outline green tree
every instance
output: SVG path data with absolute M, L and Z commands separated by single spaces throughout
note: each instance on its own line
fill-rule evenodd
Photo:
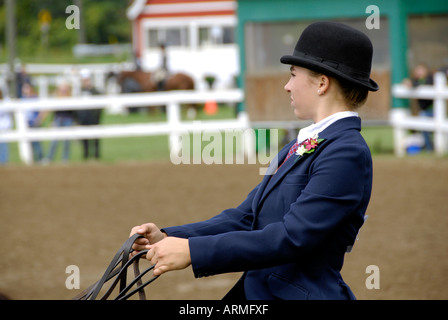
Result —
M 65 11 L 67 6 L 75 4 L 73 0 L 16 0 L 17 42 L 17 53 L 19 57 L 30 56 L 46 52 L 42 42 L 42 31 L 38 16 L 41 10 L 48 10 L 51 15 L 51 20 L 50 27 L 48 31 L 48 50 L 53 51 L 61 51 L 71 52 L 72 47 L 78 42 L 77 30 L 73 29 L 66 29 L 65 22 L 69 15 Z M 131 1 L 126 0 L 82 0 L 82 7 L 83 25 L 86 35 L 87 43 L 102 44 L 113 43 L 129 43 L 131 40 L 131 24 L 126 15 L 126 10 Z M 4 21 L 6 16 L 5 1 L 0 0 L 0 41 L 2 49 L 6 48 L 5 25 Z
M 83 0 L 84 15 L 84 19 L 86 31 L 87 43 L 112 43 L 110 42 L 126 43 L 131 41 L 131 24 L 126 15 L 126 10 L 128 5 L 128 1 L 120 0 L 94 1 L 96 0 Z

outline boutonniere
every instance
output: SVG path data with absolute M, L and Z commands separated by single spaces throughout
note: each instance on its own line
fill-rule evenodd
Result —
M 296 161 L 301 158 L 304 154 L 308 154 L 313 153 L 318 145 L 326 139 L 319 139 L 318 135 L 316 133 L 316 135 L 303 141 L 299 146 L 295 154 L 299 156 L 295 161 Z

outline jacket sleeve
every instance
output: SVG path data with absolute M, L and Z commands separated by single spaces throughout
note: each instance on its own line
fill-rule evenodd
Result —
M 193 270 L 196 277 L 228 272 L 235 272 L 265 268 L 290 262 L 299 261 L 320 244 L 345 221 L 349 215 L 359 211 L 360 205 L 368 192 L 370 197 L 371 177 L 371 171 L 370 154 L 367 148 L 354 146 L 346 149 L 327 148 L 315 159 L 310 167 L 310 180 L 284 216 L 283 220 L 269 224 L 260 230 L 246 231 L 235 231 L 217 235 L 190 238 L 189 243 Z M 271 201 L 276 201 L 276 199 L 265 199 Z
M 258 185 L 249 193 L 247 197 L 238 207 L 234 208 L 226 209 L 216 216 L 210 219 L 203 221 L 180 226 L 163 228 L 162 231 L 166 232 L 168 235 L 181 238 L 187 238 L 214 235 L 241 230 L 251 230 L 253 219 L 252 205 L 253 199 L 260 185 Z

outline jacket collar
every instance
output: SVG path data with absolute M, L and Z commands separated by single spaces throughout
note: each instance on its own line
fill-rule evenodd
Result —
M 337 112 L 327 117 L 316 123 L 314 123 L 300 130 L 298 136 L 297 141 L 300 143 L 306 139 L 322 132 L 331 125 L 339 120 L 349 117 L 358 117 L 358 113 L 351 111 L 345 111 L 341 112 Z

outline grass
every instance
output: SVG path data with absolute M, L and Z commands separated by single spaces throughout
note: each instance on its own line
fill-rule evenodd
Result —
M 50 50 L 39 50 L 31 54 L 22 54 L 18 57 L 23 64 L 33 63 L 40 64 L 67 64 L 102 63 L 116 63 L 128 61 L 132 61 L 132 56 L 127 53 L 116 55 L 108 54 L 110 55 L 105 55 L 81 57 L 77 57 L 72 54 L 71 48 L 63 47 L 65 48 L 53 48 Z M 8 63 L 8 53 L 5 47 L 0 49 L 0 63 Z
M 117 138 L 107 138 L 101 139 L 100 146 L 101 159 L 98 161 L 105 163 L 134 162 L 134 161 L 141 162 L 149 161 L 166 162 L 170 161 L 170 156 L 168 142 L 168 136 L 164 135 L 160 136 L 127 137 Z M 373 155 L 393 155 L 393 133 L 391 127 L 364 127 L 362 133 L 368 144 Z M 126 115 L 115 115 L 103 113 L 101 124 L 106 125 L 157 122 L 166 121 L 166 114 L 161 110 L 153 110 L 150 112 L 137 112 Z M 212 116 L 199 111 L 196 120 L 204 120 L 234 118 L 235 112 L 233 107 L 225 106 L 220 106 L 218 113 Z M 70 163 L 83 163 L 81 142 L 74 140 L 70 144 Z M 10 163 L 17 165 L 21 164 L 17 143 L 10 143 Z M 61 162 L 62 144 L 60 142 L 54 162 L 56 163 Z M 42 146 L 45 155 L 48 153 L 51 141 L 43 141 Z M 202 142 L 202 151 L 208 144 L 210 149 L 214 140 L 206 140 Z M 51 126 L 51 119 L 47 119 L 42 126 Z M 283 133 L 281 129 L 278 134 L 279 144 L 283 137 Z M 186 110 L 182 110 L 182 119 L 186 121 Z M 193 138 L 191 138 L 190 143 L 191 148 L 193 148 Z M 224 152 L 224 143 L 222 147 L 222 152 Z
M 361 133 L 369 146 L 371 151 L 372 155 L 389 154 L 393 154 L 394 152 L 393 127 L 363 127 Z

